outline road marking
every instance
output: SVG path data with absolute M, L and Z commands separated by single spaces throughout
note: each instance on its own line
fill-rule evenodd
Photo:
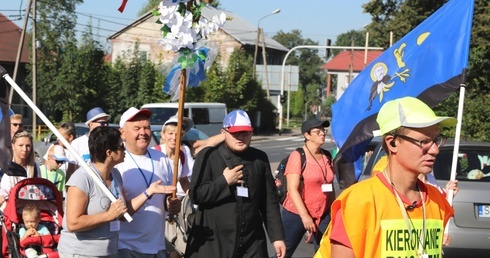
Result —
M 301 139 L 304 137 L 300 136 L 296 136 L 294 137 L 278 138 L 277 141 L 283 141 L 294 140 Z

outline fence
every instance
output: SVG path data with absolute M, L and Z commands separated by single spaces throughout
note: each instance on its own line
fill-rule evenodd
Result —
M 45 136 L 51 132 L 51 130 L 45 125 L 38 125 L 36 131 L 36 135 L 33 135 L 33 138 L 34 142 L 39 141 Z M 24 124 L 24 129 L 29 132 L 32 133 L 32 125 L 28 125 Z

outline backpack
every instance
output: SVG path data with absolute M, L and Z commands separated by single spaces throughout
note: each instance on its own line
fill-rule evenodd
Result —
M 284 175 L 290 154 L 284 158 L 279 164 L 275 172 L 275 179 L 276 189 L 278 200 L 281 204 L 283 204 L 287 194 L 287 185 L 286 176 Z M 300 180 L 303 180 L 302 174 L 305 168 L 306 164 L 306 158 L 305 153 L 302 147 L 300 147 L 295 150 L 300 153 L 301 164 L 301 169 Z M 321 152 L 326 155 L 329 163 L 330 165 L 332 161 L 332 157 L 330 152 L 322 148 Z
M 179 152 L 179 158 L 182 166 L 183 164 L 184 166 L 185 160 L 185 155 L 181 147 L 181 150 Z M 161 146 L 158 144 L 154 146 L 155 149 L 159 151 L 162 151 Z

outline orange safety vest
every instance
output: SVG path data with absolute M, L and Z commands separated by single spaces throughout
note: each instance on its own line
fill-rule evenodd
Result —
M 319 249 L 313 258 L 331 257 L 331 248 L 330 235 L 337 214 L 341 214 L 346 233 L 356 257 L 412 257 L 417 258 L 417 252 L 421 240 L 419 236 L 422 230 L 423 214 L 421 205 L 407 212 L 412 226 L 416 233 L 411 235 L 408 231 L 407 226 L 394 195 L 377 175 L 371 178 L 358 183 L 345 190 L 333 203 L 331 209 L 332 220 L 321 241 Z M 452 208 L 436 188 L 426 185 L 427 192 L 425 200 L 426 212 L 426 228 L 424 252 L 431 257 L 442 257 L 442 244 L 445 225 L 454 212 Z

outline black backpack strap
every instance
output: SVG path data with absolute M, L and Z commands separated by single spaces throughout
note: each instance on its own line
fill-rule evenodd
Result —
M 234 168 L 230 165 L 230 157 L 228 153 L 226 151 L 224 145 L 221 145 L 217 148 L 220 155 L 224 160 L 228 168 L 230 169 Z
M 328 150 L 321 148 L 321 150 L 326 157 L 327 157 L 329 165 L 332 166 L 333 166 L 333 158 L 331 154 Z
M 304 150 L 302 147 L 300 147 L 295 150 L 298 152 L 299 152 L 301 161 L 301 173 L 303 172 L 306 166 L 306 158 Z

